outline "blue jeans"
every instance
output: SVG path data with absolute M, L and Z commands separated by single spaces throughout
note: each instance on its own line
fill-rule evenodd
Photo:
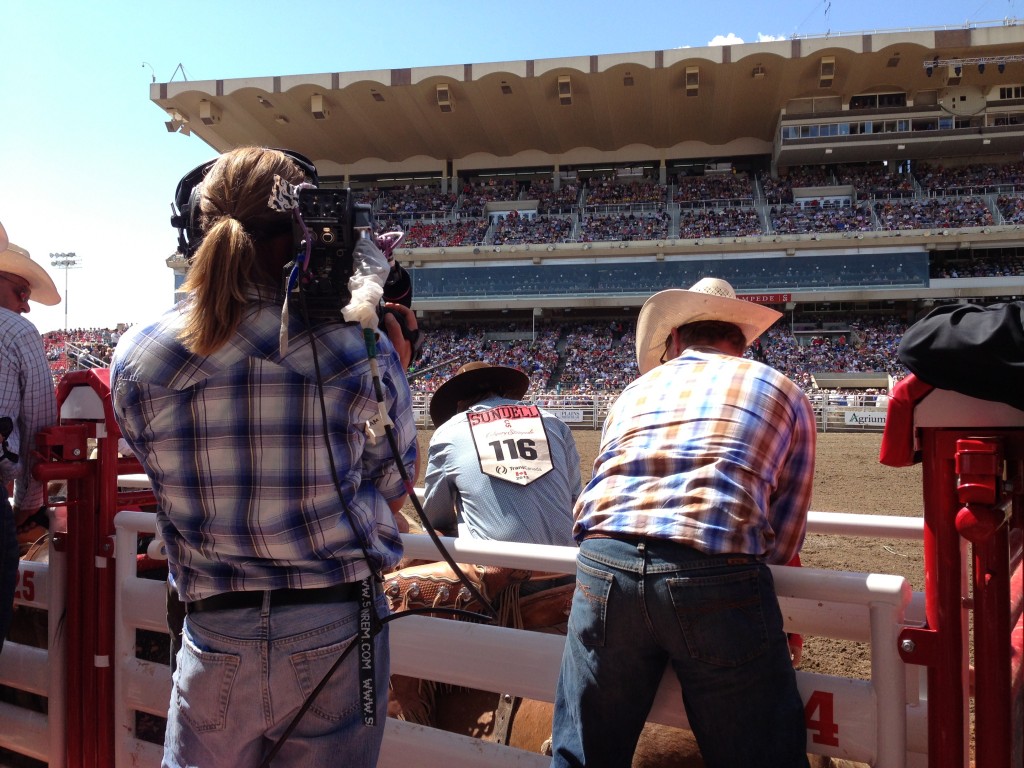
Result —
M 286 729 L 306 697 L 356 637 L 359 629 L 359 601 L 270 607 L 266 600 L 263 607 L 189 613 L 186 619 L 173 684 L 162 765 L 166 768 L 256 768 Z M 375 767 L 384 731 L 389 685 L 388 629 L 386 625 L 374 639 L 376 695 L 375 726 L 364 725 L 359 675 L 360 651 L 355 648 L 343 662 L 272 761 L 274 768 L 338 765 Z M 378 594 L 375 607 L 381 617 L 388 614 L 386 601 Z
M 8 497 L 6 485 L 0 488 L 0 547 L 0 650 L 1 652 L 12 621 L 14 596 L 18 578 L 20 555 L 13 510 Z
M 555 700 L 552 767 L 628 768 L 667 664 L 671 664 L 681 684 L 684 708 L 708 768 L 807 766 L 805 720 L 769 567 L 747 556 L 711 556 L 669 541 L 650 540 L 639 542 L 594 538 L 582 542 L 577 565 L 577 580 Z

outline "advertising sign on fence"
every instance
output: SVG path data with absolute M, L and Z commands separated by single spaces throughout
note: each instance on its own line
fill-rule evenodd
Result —
M 555 409 L 545 408 L 546 411 L 557 417 L 564 422 L 570 424 L 577 424 L 582 423 L 584 419 L 584 415 L 582 409 Z
M 887 411 L 884 409 L 876 409 L 873 410 L 845 411 L 845 424 L 851 426 L 864 426 L 885 427 Z

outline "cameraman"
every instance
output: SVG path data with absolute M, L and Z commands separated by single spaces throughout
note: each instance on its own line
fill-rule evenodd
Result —
M 267 207 L 276 180 L 296 185 L 305 181 L 301 166 L 284 152 L 246 146 L 223 155 L 205 173 L 197 205 L 202 235 L 185 283 L 186 300 L 154 322 L 131 329 L 118 343 L 110 373 L 116 421 L 152 482 L 158 502 L 157 528 L 166 546 L 171 582 L 187 609 L 166 731 L 164 766 L 259 766 L 312 691 L 359 634 L 361 586 L 373 590 L 363 608 L 385 616 L 388 607 L 373 577 L 394 567 L 403 551 L 395 518 L 407 495 L 388 442 L 367 426 L 380 420 L 371 367 L 360 327 L 339 320 L 305 326 L 298 311 L 283 315 L 282 269 L 293 258 L 291 215 Z M 348 765 L 375 765 L 382 740 L 389 676 L 388 631 L 374 621 L 372 677 L 377 699 L 367 712 L 356 656 L 341 664 L 274 757 L 274 767 L 330 765 L 343 755 Z M 415 477 L 416 443 L 409 388 L 393 342 L 381 338 L 378 349 L 383 406 L 394 425 L 399 457 Z M 282 321 L 289 338 L 288 351 L 281 353 Z M 394 341 L 410 354 L 399 330 Z

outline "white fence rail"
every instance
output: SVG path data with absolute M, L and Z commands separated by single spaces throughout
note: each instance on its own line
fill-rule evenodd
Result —
M 902 577 L 828 571 L 806 568 L 773 568 L 787 631 L 872 644 L 870 681 L 798 672 L 798 684 L 809 712 L 809 751 L 885 766 L 917 766 L 926 764 L 926 701 L 916 667 L 906 667 L 898 657 L 897 636 L 902 625 L 919 620 L 921 601 Z M 552 702 L 563 641 L 560 636 L 411 615 L 390 624 L 393 672 Z M 154 515 L 140 512 L 122 512 L 117 516 L 115 630 L 116 768 L 159 766 L 161 747 L 136 738 L 136 711 L 164 717 L 171 688 L 168 666 L 135 658 L 136 629 L 166 632 L 164 582 L 140 578 L 135 570 L 138 535 L 153 533 Z M 0 684 L 50 696 L 49 716 L 0 703 L 0 746 L 63 767 L 62 647 L 57 626 L 62 609 L 62 556 L 54 552 L 49 570 L 45 564 L 24 562 L 19 590 L 19 603 L 50 609 L 50 652 L 10 643 L 0 658 Z M 422 768 L 460 766 L 548 766 L 549 758 L 404 722 L 388 720 L 379 767 L 407 768 L 411 753 Z M 460 539 L 443 539 L 456 560 L 568 573 L 575 571 L 575 549 Z M 808 532 L 921 540 L 921 519 L 810 513 Z M 649 720 L 686 728 L 677 681 L 666 674 Z M 437 559 L 431 540 L 422 534 L 405 536 L 407 554 L 416 558 Z

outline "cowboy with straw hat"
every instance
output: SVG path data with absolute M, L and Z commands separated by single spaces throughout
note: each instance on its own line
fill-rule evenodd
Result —
M 608 412 L 593 475 L 574 507 L 574 540 L 578 542 L 577 583 L 556 694 L 552 741 L 553 768 L 600 763 L 627 766 L 667 664 L 679 679 L 689 722 L 705 760 L 712 765 L 806 765 L 806 729 L 793 666 L 798 660 L 787 639 L 768 564 L 787 564 L 803 543 L 813 478 L 815 431 L 813 411 L 805 394 L 783 374 L 743 355 L 749 344 L 781 317 L 775 310 L 740 300 L 726 281 L 707 277 L 688 289 L 663 290 L 646 301 L 638 317 L 636 354 L 641 376 L 626 387 Z
M 53 281 L 45 270 L 32 259 L 28 251 L 10 242 L 5 231 L 0 227 L 0 280 L 12 285 L 17 295 L 17 301 L 4 294 L 0 299 L 0 305 L 17 312 L 24 313 L 30 311 L 27 302 L 31 300 L 49 306 L 59 304 L 61 298 Z
M 45 520 L 45 485 L 32 477 L 36 435 L 41 429 L 55 423 L 57 417 L 53 381 L 40 334 L 35 326 L 21 315 L 29 311 L 29 299 L 51 305 L 61 301 L 52 280 L 42 267 L 32 261 L 27 251 L 9 242 L 6 231 L 0 224 L 0 434 L 3 440 L 0 474 L 5 490 L 0 496 L 0 649 L 10 624 L 19 558 L 19 526 L 40 519 Z M 14 481 L 13 506 L 6 492 L 5 486 Z
M 656 367 L 662 360 L 674 329 L 687 324 L 708 321 L 726 322 L 735 326 L 742 332 L 746 348 L 782 316 L 780 312 L 759 304 L 738 299 L 731 285 L 724 280 L 708 277 L 700 280 L 689 289 L 671 289 L 662 291 L 649 298 L 642 307 L 637 324 L 637 359 L 640 373 L 644 374 Z

